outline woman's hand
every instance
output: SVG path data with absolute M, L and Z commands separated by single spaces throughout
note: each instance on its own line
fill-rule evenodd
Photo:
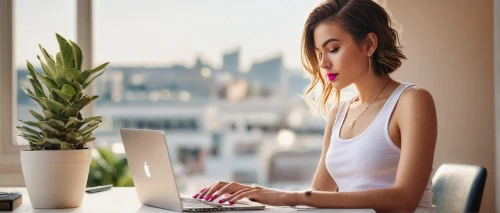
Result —
M 231 182 L 229 183 L 227 182 L 220 181 L 207 188 L 202 189 L 201 191 L 193 196 L 193 198 L 204 199 L 207 201 L 212 201 L 218 198 L 218 197 L 227 193 L 231 194 L 242 190 L 251 188 L 251 186 L 241 184 L 236 182 Z
M 231 195 L 226 198 L 219 201 L 221 203 L 228 201 L 231 205 L 244 198 L 247 198 L 252 201 L 267 205 L 280 206 L 292 206 L 296 205 L 294 201 L 295 192 L 277 190 L 275 189 L 264 188 L 259 186 L 253 186 L 249 188 L 241 190 Z
M 292 192 L 270 189 L 254 185 L 250 186 L 234 182 L 229 183 L 220 181 L 213 185 L 207 188 L 203 189 L 198 193 L 193 196 L 193 198 L 204 199 L 207 201 L 212 201 L 223 195 L 227 193 L 232 195 L 228 196 L 219 200 L 219 203 L 227 202 L 231 205 L 244 198 L 247 198 L 252 201 L 268 205 L 281 206 L 285 206 L 294 205 L 293 198 L 294 193 Z

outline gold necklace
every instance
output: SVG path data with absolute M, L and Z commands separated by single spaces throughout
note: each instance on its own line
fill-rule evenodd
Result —
M 354 106 L 352 107 L 353 115 L 353 119 L 351 123 L 349 125 L 351 130 L 352 130 L 357 121 L 374 101 L 377 100 L 378 97 L 386 86 L 389 84 L 390 80 L 388 80 L 388 81 L 382 88 L 377 95 L 373 100 L 373 101 L 368 104 L 368 105 L 363 111 L 356 119 L 355 116 L 355 110 Z

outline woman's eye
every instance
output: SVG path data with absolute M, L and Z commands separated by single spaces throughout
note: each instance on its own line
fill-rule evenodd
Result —
M 339 47 L 338 47 L 331 49 L 330 52 L 334 53 L 338 51 Z

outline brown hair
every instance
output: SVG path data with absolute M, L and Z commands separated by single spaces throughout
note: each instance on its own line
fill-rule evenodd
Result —
M 332 91 L 335 91 L 336 97 L 336 104 L 339 104 L 340 91 L 334 89 L 332 84 L 323 77 L 320 72 L 319 60 L 315 51 L 314 36 L 314 30 L 320 23 L 327 22 L 337 22 L 349 33 L 358 44 L 365 39 L 368 33 L 374 33 L 378 38 L 378 45 L 372 57 L 372 66 L 374 71 L 377 76 L 381 76 L 386 75 L 394 71 L 401 66 L 401 59 L 407 59 L 402 52 L 397 31 L 391 27 L 392 23 L 389 14 L 379 5 L 371 0 L 326 0 L 314 9 L 309 15 L 304 26 L 301 45 L 301 59 L 304 67 L 311 79 L 311 83 L 308 87 L 305 93 L 305 100 L 310 109 L 317 115 L 327 117 L 328 111 L 327 107 Z M 312 94 L 319 81 L 321 83 L 322 89 L 320 96 L 316 98 Z

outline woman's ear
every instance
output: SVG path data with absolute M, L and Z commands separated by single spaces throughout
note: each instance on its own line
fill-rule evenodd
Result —
M 370 57 L 374 53 L 377 47 L 378 43 L 378 38 L 376 34 L 372 33 L 368 33 L 365 39 L 366 45 L 367 43 L 366 48 L 367 53 Z

